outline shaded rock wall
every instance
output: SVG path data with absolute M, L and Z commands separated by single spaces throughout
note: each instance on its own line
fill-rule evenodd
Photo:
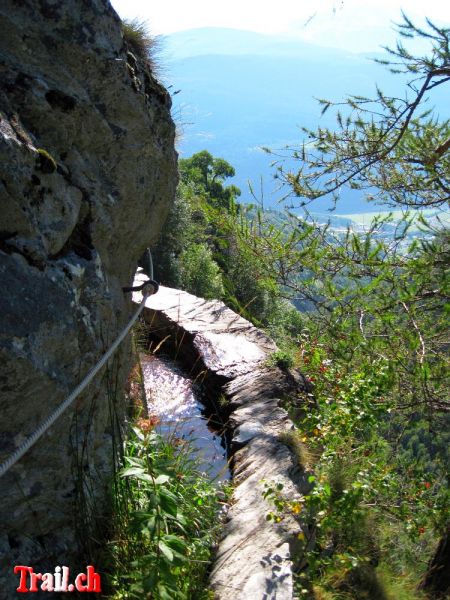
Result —
M 275 344 L 261 331 L 218 301 L 207 301 L 182 291 L 161 286 L 158 293 L 147 300 L 144 317 L 149 326 L 149 335 L 164 341 L 163 349 L 174 348 L 177 356 L 182 358 L 191 368 L 194 376 L 202 375 L 204 384 L 228 401 L 217 403 L 216 409 L 228 424 L 229 447 L 234 487 L 230 508 L 210 577 L 211 587 L 217 600 L 291 600 L 294 596 L 293 569 L 300 550 L 298 536 L 306 528 L 287 511 L 278 524 L 267 520 L 268 513 L 274 511 L 274 505 L 263 497 L 267 485 L 281 484 L 283 495 L 291 501 L 310 490 L 307 471 L 287 445 L 286 438 L 294 426 L 282 404 L 283 399 L 290 397 L 305 405 L 305 393 L 311 390 L 300 372 L 267 367 L 267 358 L 276 348 Z M 134 301 L 139 302 L 142 294 L 134 293 Z M 142 280 L 142 274 L 137 274 L 136 283 Z
M 170 116 L 170 98 L 142 61 L 130 53 L 122 37 L 120 20 L 107 0 L 3 0 L 0 5 L 0 406 L 0 462 L 4 459 L 31 433 L 81 380 L 129 317 L 132 303 L 120 290 L 131 282 L 139 256 L 158 234 L 174 195 L 177 181 L 173 123 Z M 75 516 L 79 526 L 87 513 L 101 513 L 105 476 L 110 473 L 112 453 L 110 411 L 105 377 L 100 376 L 13 470 L 0 479 L 0 598 L 15 597 L 10 581 L 3 580 L 14 564 L 32 565 L 37 569 L 69 563 L 77 548 Z M 108 381 L 114 389 L 123 390 L 130 350 L 126 342 L 118 353 Z M 115 410 L 123 416 L 123 402 L 119 393 Z

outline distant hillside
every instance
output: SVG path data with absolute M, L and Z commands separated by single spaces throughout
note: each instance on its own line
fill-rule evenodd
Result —
M 334 118 L 330 112 L 320 119 L 320 109 L 315 98 L 342 99 L 347 94 L 374 95 L 376 81 L 388 93 L 403 95 L 402 78 L 391 74 L 366 56 L 315 46 L 298 40 L 243 31 L 214 28 L 205 28 L 176 33 L 166 37 L 165 44 L 167 71 L 166 80 L 172 84 L 175 118 L 181 127 L 182 137 L 179 147 L 182 156 L 187 156 L 206 148 L 214 155 L 225 157 L 236 169 L 235 183 L 243 190 L 242 200 L 250 199 L 246 180 L 251 180 L 258 190 L 261 175 L 264 182 L 265 200 L 268 205 L 274 205 L 280 193 L 271 196 L 277 182 L 273 180 L 274 169 L 269 166 L 274 159 L 261 151 L 261 145 L 277 149 L 298 143 L 301 139 L 301 126 L 313 128 L 320 122 L 323 126 L 331 126 Z M 358 192 L 348 192 L 339 208 L 340 212 L 364 212 L 368 208 Z M 325 210 L 328 205 L 323 200 L 314 205 L 316 210 Z M 445 107 L 443 96 L 437 101 Z
M 352 214 L 337 214 L 333 212 L 310 212 L 306 214 L 301 211 L 294 211 L 290 214 L 299 219 L 320 225 L 328 225 L 331 232 L 338 233 L 344 233 L 349 229 L 356 233 L 366 233 L 375 217 L 387 218 L 390 214 L 392 220 L 383 224 L 380 229 L 381 235 L 387 240 L 392 239 L 402 229 L 401 224 L 405 215 L 401 210 L 394 211 L 360 212 Z M 430 230 L 425 226 L 420 217 L 423 217 L 429 226 L 437 230 L 450 226 L 450 212 L 439 208 L 419 210 L 414 214 L 414 218 L 406 237 L 406 243 L 416 237 L 426 238 L 431 235 Z M 291 217 L 285 212 L 272 208 L 264 210 L 264 220 L 281 228 L 291 221 Z M 252 209 L 247 214 L 251 217 L 255 217 L 256 209 Z
M 326 59 L 334 49 L 317 46 L 294 37 L 275 35 L 268 35 L 250 31 L 225 28 L 207 27 L 181 31 L 165 37 L 165 52 L 169 59 L 173 58 L 178 59 L 208 54 L 236 56 L 249 54 L 267 56 L 297 56 L 302 55 L 306 58 L 321 56 Z M 355 56 L 342 50 L 336 50 L 342 55 Z

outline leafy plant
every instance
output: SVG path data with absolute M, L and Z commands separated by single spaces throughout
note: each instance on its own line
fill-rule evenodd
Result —
M 180 277 L 182 286 L 185 290 L 207 299 L 216 298 L 222 298 L 224 291 L 219 267 L 212 257 L 212 252 L 206 245 L 194 243 L 184 250 L 180 256 Z
M 276 350 L 270 354 L 267 360 L 267 364 L 270 366 L 276 366 L 282 369 L 286 370 L 293 367 L 295 362 L 293 356 L 290 352 L 283 350 Z
M 212 551 L 220 526 L 219 510 L 220 506 L 216 489 L 206 476 L 197 470 L 195 459 L 190 450 L 188 442 L 173 435 L 166 439 L 155 432 L 153 420 L 141 419 L 138 427 L 134 427 L 125 445 L 124 466 L 118 474 L 114 492 L 116 529 L 111 547 L 113 562 L 112 587 L 115 599 L 152 598 L 160 600 L 196 598 L 208 598 L 205 578 Z

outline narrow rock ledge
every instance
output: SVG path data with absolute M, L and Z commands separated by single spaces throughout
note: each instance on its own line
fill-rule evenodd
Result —
M 267 357 L 277 348 L 272 340 L 246 320 L 235 313 L 219 301 L 207 301 L 182 291 L 161 287 L 159 293 L 147 299 L 144 317 L 150 328 L 150 334 L 175 348 L 183 361 L 205 375 L 205 383 L 228 400 L 226 407 L 231 443 L 231 467 L 235 486 L 228 515 L 211 574 L 210 583 L 217 600 L 291 600 L 293 596 L 293 568 L 292 555 L 296 540 L 301 531 L 299 523 L 287 515 L 277 526 L 265 517 L 274 508 L 263 496 L 266 482 L 283 484 L 283 494 L 292 499 L 298 498 L 301 489 L 306 489 L 305 474 L 286 445 L 280 439 L 280 435 L 294 427 L 286 411 L 280 407 L 280 400 L 288 395 L 304 392 L 306 387 L 303 377 L 296 373 L 267 367 Z M 142 301 L 141 293 L 134 293 L 133 301 Z M 142 275 L 136 275 L 135 286 L 142 282 Z

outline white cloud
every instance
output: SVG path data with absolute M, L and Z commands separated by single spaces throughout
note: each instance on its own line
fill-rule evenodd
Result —
M 249 30 L 266 33 L 288 33 L 322 45 L 341 47 L 357 51 L 374 50 L 383 44 L 390 43 L 395 39 L 395 34 L 391 31 L 392 23 L 400 20 L 401 9 L 422 25 L 425 15 L 440 24 L 450 25 L 450 4 L 441 0 L 402 0 L 317 0 L 313 1 L 291 0 L 258 0 L 260 1 L 228 0 L 225 4 L 206 0 L 196 0 L 172 2 L 151 2 L 147 0 L 112 0 L 112 4 L 122 18 L 132 18 L 137 17 L 148 21 L 151 31 L 156 34 L 165 34 L 180 30 L 201 27 L 226 27 Z

